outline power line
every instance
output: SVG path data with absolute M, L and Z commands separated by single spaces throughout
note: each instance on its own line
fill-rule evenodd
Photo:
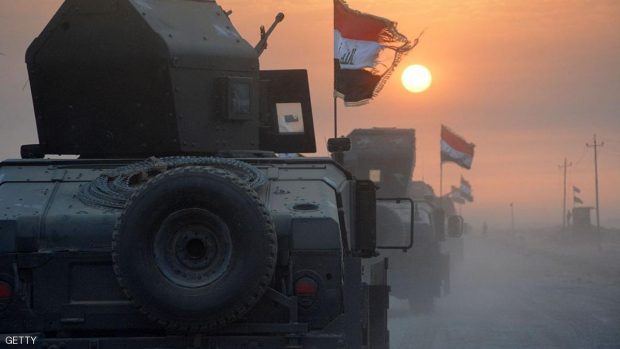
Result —
M 582 152 L 579 158 L 580 159 L 575 162 L 575 166 L 579 165 L 579 164 L 584 158 L 586 154 L 587 149 L 587 145 L 584 145 L 582 149 Z
M 601 152 L 607 154 L 616 155 L 620 155 L 620 150 L 618 150 L 608 147 L 604 148 L 606 149 L 600 149 Z
M 608 147 L 607 148 L 606 152 L 609 151 L 612 153 L 620 153 L 620 148 Z M 609 144 L 608 145 L 609 147 Z

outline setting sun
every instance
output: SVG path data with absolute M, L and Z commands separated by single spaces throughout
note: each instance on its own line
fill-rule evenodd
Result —
M 428 89 L 432 82 L 432 76 L 429 70 L 424 66 L 415 64 L 417 65 L 412 65 L 406 68 L 403 73 L 401 79 L 404 87 L 409 91 L 413 93 L 419 93 L 424 91 Z

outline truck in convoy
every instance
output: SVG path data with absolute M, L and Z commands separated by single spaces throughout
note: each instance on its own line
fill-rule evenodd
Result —
M 277 157 L 278 153 L 312 153 L 316 149 L 307 73 L 303 70 L 260 71 L 259 57 L 281 14 L 253 48 L 230 22 L 230 13 L 210 0 L 66 0 L 39 36 L 31 43 L 26 56 L 39 142 L 21 147 L 22 158 L 0 163 L 0 332 L 2 338 L 20 335 L 36 336 L 36 348 L 92 349 L 119 348 L 388 348 L 386 261 L 369 262 L 377 253 L 376 189 L 371 181 L 356 179 L 332 159 Z M 413 208 L 406 202 L 393 202 L 406 215 Z M 66 155 L 58 159 L 48 159 L 51 154 Z M 401 233 L 407 235 L 411 230 L 404 226 Z
M 459 236 L 454 223 L 460 219 L 455 212 L 445 210 L 439 198 L 435 195 L 431 186 L 421 181 L 412 181 L 416 158 L 414 129 L 384 128 L 372 128 L 370 129 L 355 129 L 348 136 L 352 148 L 342 154 L 342 163 L 356 178 L 370 180 L 377 185 L 377 198 L 391 199 L 405 197 L 412 199 L 415 204 L 414 216 L 415 240 L 412 250 L 406 253 L 396 248 L 387 254 L 390 264 L 388 273 L 391 287 L 391 294 L 398 298 L 408 300 L 412 312 L 427 312 L 432 309 L 435 298 L 449 292 L 450 282 L 450 256 L 442 249 L 446 236 L 446 222 L 448 227 L 448 236 Z M 378 218 L 393 223 L 393 215 L 379 206 L 377 212 Z M 390 231 L 378 227 L 384 240 Z M 391 229 L 397 233 L 400 229 L 396 227 Z

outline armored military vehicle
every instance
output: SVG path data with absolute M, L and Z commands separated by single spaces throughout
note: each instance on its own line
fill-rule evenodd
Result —
M 415 243 L 409 252 L 405 253 L 396 249 L 387 254 L 390 262 L 389 275 L 391 294 L 396 297 L 408 300 L 411 310 L 415 312 L 426 312 L 432 309 L 434 298 L 449 291 L 449 255 L 442 251 L 442 243 L 445 239 L 445 213 L 438 204 L 438 199 L 434 194 L 433 189 L 426 183 L 412 180 L 416 157 L 415 148 L 415 129 L 384 128 L 354 129 L 348 136 L 351 141 L 351 150 L 343 154 L 343 165 L 353 173 L 356 178 L 372 180 L 378 187 L 377 198 L 386 198 L 408 197 L 415 202 L 414 220 L 415 232 Z M 382 221 L 394 222 L 389 213 L 378 209 L 377 214 Z M 379 228 L 383 235 L 389 234 L 391 228 Z
M 277 153 L 315 152 L 315 143 L 307 74 L 305 70 L 260 71 L 259 58 L 274 27 L 284 16 L 279 15 L 254 48 L 241 37 L 229 19 L 231 13 L 209 0 L 66 0 L 26 54 L 40 144 L 22 146 L 22 159 L 0 163 L 0 335 L 29 334 L 40 348 L 385 348 L 389 347 L 386 317 L 388 294 L 383 260 L 362 271 L 362 260 L 376 256 L 376 187 L 371 181 L 358 180 L 329 158 L 277 157 Z M 74 155 L 77 159 L 45 159 L 49 154 Z

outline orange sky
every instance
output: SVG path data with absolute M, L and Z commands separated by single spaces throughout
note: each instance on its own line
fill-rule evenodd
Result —
M 448 163 L 444 169 L 446 187 L 457 183 L 461 173 L 472 183 L 476 202 L 463 208 L 464 216 L 476 225 L 487 219 L 492 227 L 509 225 L 509 201 L 515 201 L 517 224 L 559 224 L 561 217 L 561 173 L 558 166 L 566 155 L 574 164 L 569 173 L 569 182 L 579 186 L 586 204 L 594 203 L 593 154 L 583 146 L 596 132 L 605 145 L 600 154 L 601 220 L 604 225 L 620 227 L 620 0 L 349 0 L 351 7 L 398 21 L 401 32 L 413 38 L 423 29 L 427 29 L 420 43 L 403 62 L 378 98 L 365 107 L 341 109 L 341 133 L 345 134 L 357 127 L 411 127 L 417 130 L 418 163 L 413 177 L 426 180 L 437 189 L 439 169 L 439 125 L 445 123 L 478 145 L 472 171 L 466 171 Z M 261 62 L 264 69 L 305 68 L 309 70 L 318 143 L 323 155 L 325 142 L 332 132 L 332 6 L 330 0 L 267 0 L 250 2 L 246 0 L 221 0 L 220 5 L 233 11 L 232 19 L 240 32 L 252 43 L 257 42 L 259 24 L 269 25 L 278 11 L 284 11 L 287 17 L 274 34 Z M 23 61 L 25 48 L 59 6 L 60 0 L 0 0 L 0 76 L 0 158 L 17 157 L 20 144 L 37 142 L 29 88 L 22 89 L 26 80 L 26 70 Z M 425 93 L 414 95 L 406 92 L 400 83 L 399 75 L 407 64 L 425 64 L 433 72 L 433 86 Z

